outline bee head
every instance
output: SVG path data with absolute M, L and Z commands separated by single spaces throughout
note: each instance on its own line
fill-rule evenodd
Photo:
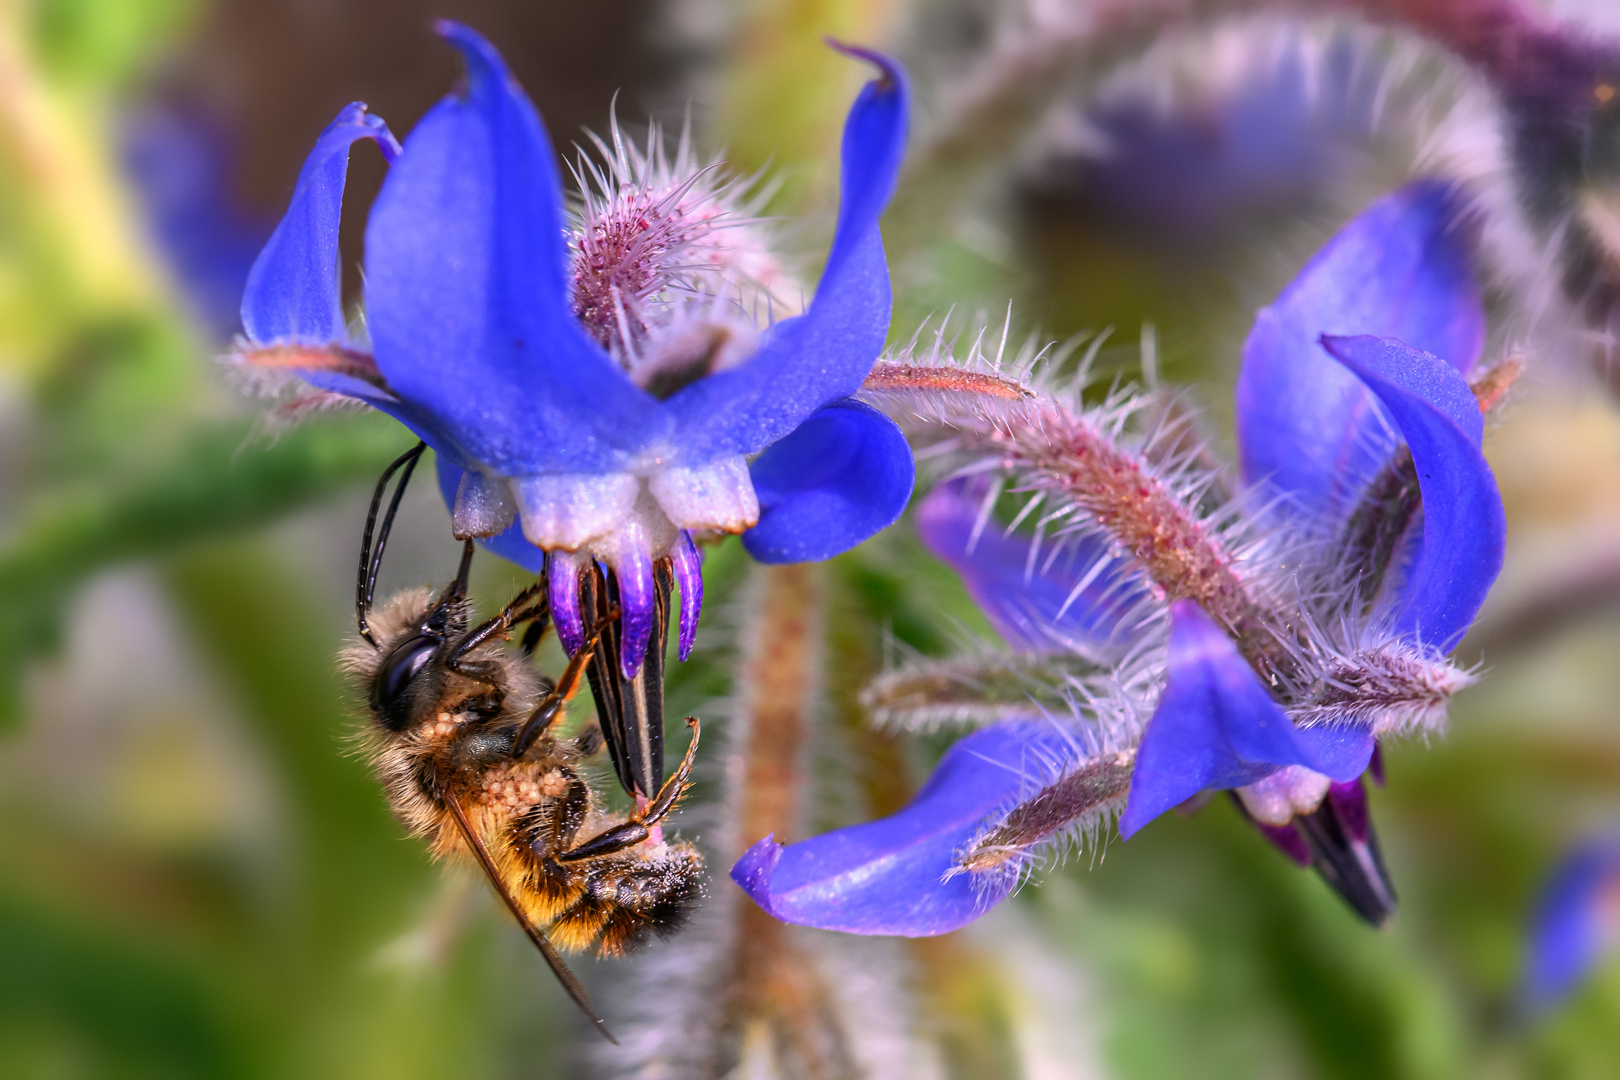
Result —
M 447 663 L 452 647 L 464 631 L 467 618 L 466 601 L 460 596 L 443 593 L 436 596 L 427 589 L 413 589 L 395 596 L 372 614 L 370 622 L 375 642 L 365 637 L 355 638 L 343 653 L 342 663 L 366 698 L 377 730 L 392 733 L 404 732 L 437 712 L 446 681 Z
M 402 731 L 411 725 L 416 710 L 412 706 L 422 695 L 411 692 L 427 680 L 423 675 L 444 646 L 445 640 L 442 634 L 425 631 L 398 641 L 383 658 L 371 682 L 370 705 L 374 716 L 383 727 L 394 732 Z

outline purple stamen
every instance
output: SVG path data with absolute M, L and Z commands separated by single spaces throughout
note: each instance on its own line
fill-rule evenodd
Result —
M 686 662 L 692 651 L 703 598 L 702 559 L 688 531 L 682 530 L 671 553 L 674 573 L 680 594 L 680 604 L 678 658 Z
M 621 611 L 621 671 L 626 679 L 634 679 L 639 672 L 645 659 L 656 611 L 656 590 L 652 559 L 643 529 L 637 521 L 625 524 L 620 534 L 614 569 L 618 582 L 619 603 Z
M 566 551 L 552 551 L 547 555 L 548 599 L 552 619 L 563 647 L 571 657 L 583 647 L 585 635 L 579 604 L 579 576 L 582 563 L 580 556 Z
M 1368 806 L 1364 787 L 1359 779 L 1333 784 L 1329 789 L 1327 801 L 1334 811 L 1346 833 L 1354 842 L 1366 843 L 1370 831 Z
M 1254 821 L 1256 828 L 1277 848 L 1292 861 L 1302 867 L 1307 867 L 1311 864 L 1312 858 L 1308 845 L 1293 823 L 1282 826 L 1276 826 Z

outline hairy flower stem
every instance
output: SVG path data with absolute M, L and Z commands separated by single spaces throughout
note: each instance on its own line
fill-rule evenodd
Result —
M 1092 518 L 1135 562 L 1168 602 L 1191 599 L 1226 628 L 1244 655 L 1262 676 L 1270 680 L 1289 672 L 1293 663 L 1280 635 L 1290 631 L 1284 618 L 1238 574 L 1232 557 L 1195 508 L 1178 496 L 1145 460 L 1119 446 L 1109 435 L 1056 401 L 999 376 L 941 366 L 879 364 L 864 387 L 876 399 L 896 398 L 914 412 L 942 421 L 953 430 L 962 451 L 996 453 L 1005 468 L 1024 473 L 1033 489 L 1052 492 Z
M 738 835 L 744 845 L 772 833 L 785 840 L 796 831 L 802 785 L 802 762 L 813 728 L 813 705 L 820 678 L 825 583 L 820 566 L 798 565 L 761 568 L 755 583 L 757 600 L 744 633 L 748 649 L 739 710 L 747 725 L 739 798 Z M 739 902 L 735 942 L 723 1005 L 726 1018 L 715 1075 L 727 1075 L 741 1061 L 755 1061 L 759 1055 L 789 1066 L 766 1073 L 823 1078 L 843 1077 L 854 1073 L 850 1046 L 833 1010 L 829 989 L 813 962 L 793 941 L 790 928 L 747 901 Z

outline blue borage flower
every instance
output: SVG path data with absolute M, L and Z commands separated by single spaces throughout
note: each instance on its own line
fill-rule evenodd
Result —
M 1482 403 L 1494 396 L 1500 371 L 1468 383 L 1483 340 L 1483 314 L 1454 200 L 1442 185 L 1418 182 L 1375 204 L 1344 228 L 1254 322 L 1236 395 L 1243 490 L 1227 495 L 1201 450 L 1151 397 L 1119 391 L 1098 409 L 1074 408 L 977 365 L 906 356 L 873 372 L 871 396 L 966 460 L 958 480 L 941 484 L 923 501 L 918 520 L 925 541 L 956 568 L 1008 641 L 1020 649 L 1088 659 L 1092 670 L 1066 674 L 1065 708 L 1009 704 L 1006 720 L 963 741 L 917 800 L 892 818 L 786 846 L 761 840 L 732 873 L 764 908 L 790 921 L 869 933 L 938 934 L 960 926 L 1009 893 L 1040 847 L 1119 816 L 1123 837 L 1202 792 L 1237 789 L 1244 808 L 1287 853 L 1311 860 L 1368 920 L 1379 923 L 1394 909 L 1360 786 L 1380 737 L 1442 724 L 1448 698 L 1472 679 L 1446 662 L 1500 569 L 1505 521 L 1493 477 L 1481 453 Z M 987 529 L 999 470 L 1040 509 L 1034 537 Z M 1008 763 L 1022 744 L 1045 763 L 1008 779 Z M 838 902 L 849 889 L 862 898 L 855 908 Z M 977 739 L 999 749 L 968 754 Z
M 1620 834 L 1609 834 L 1589 840 L 1570 852 L 1551 875 L 1537 904 L 1530 935 L 1528 956 L 1521 989 L 1521 1004 L 1531 1014 L 1546 1012 L 1573 993 L 1597 966 L 1620 949 Z
M 490 43 L 466 27 L 442 21 L 437 31 L 462 53 L 464 84 L 429 111 L 402 144 L 362 104 L 349 105 L 320 137 L 299 178 L 289 209 L 252 270 L 243 303 L 245 370 L 290 373 L 322 393 L 362 402 L 398 418 L 434 449 L 455 532 L 537 572 L 550 560 L 552 616 L 569 651 L 581 647 L 578 576 L 594 559 L 617 577 L 626 678 L 640 670 L 655 616 L 655 567 L 668 559 L 682 594 L 680 656 L 690 651 L 702 595 L 693 533 L 742 533 L 744 546 L 762 562 L 825 560 L 893 522 L 907 503 L 914 476 L 909 447 L 892 421 L 852 397 L 884 345 L 892 299 L 877 221 L 894 185 L 907 128 L 907 78 L 895 61 L 866 49 L 834 47 L 879 69 L 851 108 L 844 132 L 841 211 L 821 282 L 804 313 L 758 329 L 744 295 L 761 295 L 757 252 L 735 236 L 749 224 L 727 200 L 742 188 L 694 165 L 684 148 L 671 165 L 655 139 L 643 155 L 621 150 L 585 197 L 582 221 L 569 233 L 551 145 L 537 113 Z M 367 344 L 351 336 L 339 300 L 337 231 L 349 149 L 362 138 L 376 142 L 391 168 L 368 218 L 365 271 Z

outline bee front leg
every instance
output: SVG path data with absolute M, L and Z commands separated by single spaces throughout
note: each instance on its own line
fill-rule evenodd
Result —
M 573 697 L 580 687 L 586 668 L 607 628 L 620 614 L 616 607 L 595 624 L 586 642 L 572 658 L 554 687 L 541 700 L 519 731 L 514 741 L 512 754 L 513 758 L 521 758 L 533 744 L 560 716 L 564 705 Z
M 546 582 L 542 579 L 518 593 L 499 614 L 465 634 L 453 647 L 446 661 L 446 666 L 450 671 L 468 678 L 488 682 L 498 665 L 484 661 L 465 660 L 467 654 L 498 635 L 503 635 L 515 624 L 531 619 L 539 620 L 542 627 L 550 612 L 543 595 Z M 520 610 L 538 595 L 542 596 L 540 602 L 527 611 Z

